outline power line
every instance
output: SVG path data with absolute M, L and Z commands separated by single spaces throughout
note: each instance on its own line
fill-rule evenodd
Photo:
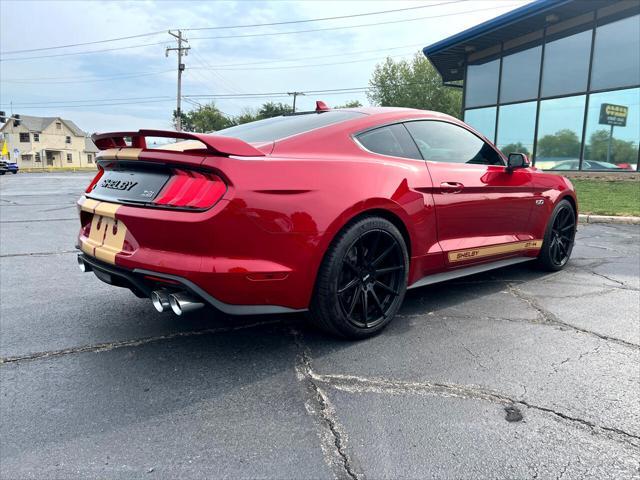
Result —
M 39 51 L 43 51 L 87 45 L 91 45 L 138 38 L 166 33 L 166 30 L 132 35 L 108 39 L 71 44 L 54 46 L 17 50 L 0 52 L 0 55 L 22 53 L 26 53 Z
M 226 80 L 217 72 L 216 72 L 214 67 L 213 67 L 203 58 L 195 51 L 193 53 L 196 59 L 200 61 L 214 78 L 228 90 L 234 93 L 243 93 L 230 86 L 229 85 Z M 197 70 L 193 69 L 196 74 L 197 76 Z
M 470 0 L 454 0 L 452 1 L 433 4 L 409 7 L 404 8 L 380 11 L 346 15 L 341 16 L 325 17 L 310 19 L 284 21 L 278 22 L 251 24 L 228 26 L 205 27 L 187 28 L 182 30 L 187 31 L 218 30 L 241 28 L 247 28 L 293 24 L 306 23 L 320 21 L 336 20 L 341 19 L 376 15 L 406 11 L 428 8 L 453 3 L 457 3 Z
M 424 42 L 422 43 L 412 44 L 400 46 L 380 48 L 378 49 L 364 50 L 316 56 L 310 56 L 294 58 L 273 59 L 262 61 L 247 62 L 243 63 L 223 64 L 219 64 L 217 68 L 222 67 L 251 66 L 256 65 L 287 62 L 311 60 L 336 57 L 349 56 L 367 53 L 373 53 L 387 51 L 424 46 Z M 204 61 L 201 62 L 206 66 L 209 67 Z M 214 67 L 210 67 L 210 68 L 214 69 Z
M 292 20 L 276 22 L 250 24 L 232 25 L 209 27 L 198 27 L 181 29 L 185 31 L 220 30 L 242 28 L 248 28 L 294 24 L 343 19 L 385 14 L 429 8 L 450 3 L 455 3 L 469 0 L 455 0 L 455 1 L 409 7 L 404 8 L 380 11 L 338 16 L 298 20 Z M 93 41 L 70 44 L 27 49 L 7 51 L 0 52 L 0 55 L 44 51 L 81 46 L 99 44 L 157 35 L 165 33 L 167 30 L 158 31 L 113 38 Z
M 207 37 L 192 37 L 191 40 L 204 40 L 223 39 L 242 38 L 285 35 L 317 32 L 322 31 L 329 31 L 385 25 L 416 21 L 435 18 L 440 18 L 505 8 L 504 4 L 499 6 L 480 9 L 467 10 L 445 14 L 436 15 L 397 20 L 356 25 L 351 25 L 336 27 L 280 32 L 274 32 L 253 34 Z M 16 61 L 60 57 L 101 53 L 129 49 L 160 45 L 166 45 L 166 42 L 151 43 L 134 45 L 105 49 L 86 51 L 24 57 L 8 58 L 0 58 L 0 62 Z M 443 3 L 445 5 L 454 2 Z M 458 2 L 466 0 L 455 0 Z M 508 7 L 514 4 L 509 4 Z
M 94 75 L 82 76 L 33 77 L 25 78 L 0 78 L 0 83 L 61 83 L 77 83 L 92 82 L 137 76 L 144 76 L 171 72 L 174 70 L 163 70 L 159 71 L 108 75 L 98 79 Z M 347 52 L 325 55 L 293 58 L 273 59 L 262 61 L 247 62 L 241 63 L 221 64 L 217 66 L 222 68 L 231 67 L 248 66 L 297 61 L 349 56 L 370 53 L 389 51 L 421 46 L 425 43 L 420 43 L 376 49 Z M 201 56 L 195 51 L 190 52 L 199 60 L 203 67 L 190 67 L 189 70 L 195 70 L 199 69 L 215 71 L 217 67 L 212 66 Z M 234 91 L 234 89 L 225 84 L 225 80 L 217 74 L 219 79 L 227 89 Z M 60 80 L 60 82 L 47 82 L 50 80 Z M 74 80 L 64 81 L 68 79 Z
M 89 83 L 133 78 L 147 76 L 156 75 L 164 73 L 173 72 L 173 70 L 161 70 L 163 71 L 146 72 L 105 76 L 97 78 L 95 76 L 75 77 L 77 80 L 61 80 L 65 78 L 75 78 L 73 77 L 47 77 L 35 78 L 37 77 L 17 79 L 13 78 L 8 79 L 0 78 L 0 83 L 13 83 L 42 85 L 43 84 L 66 84 Z
M 56 108 L 122 105 L 173 101 L 175 97 L 165 96 L 157 96 L 155 97 L 137 97 L 102 99 L 70 100 L 63 100 L 52 102 L 12 102 L 12 105 L 21 109 L 28 108 Z M 182 98 L 186 101 L 198 99 L 236 99 L 269 98 L 290 97 L 286 91 L 280 92 L 264 92 L 233 94 L 212 94 L 190 95 L 183 95 Z M 336 94 L 351 93 L 368 90 L 371 86 L 365 87 L 358 87 L 302 91 L 297 93 L 311 94 L 328 93 Z M 9 105 L 8 102 L 0 105 Z
M 57 108 L 57 109 L 64 108 L 77 108 L 109 106 L 129 105 L 140 104 L 158 103 L 167 102 L 172 102 L 176 100 L 173 98 L 168 98 L 170 99 L 157 100 L 135 101 L 131 101 L 119 103 L 118 102 L 114 103 L 85 104 L 63 105 L 43 105 L 21 106 L 20 105 L 19 110 L 26 109 Z
M 75 100 L 46 101 L 30 102 L 11 102 L 14 106 L 29 105 L 39 105 L 65 103 L 79 103 L 96 102 L 119 101 L 132 101 L 139 100 L 162 99 L 170 99 L 175 98 L 170 96 L 150 96 L 148 97 L 131 97 L 119 98 L 97 99 Z M 4 106 L 9 105 L 8 103 L 3 103 Z
M 106 49 L 95 50 L 76 52 L 72 52 L 48 55 L 30 56 L 26 57 L 4 58 L 0 58 L 0 62 L 17 61 L 35 59 L 50 58 L 68 56 L 84 55 L 91 54 L 108 52 L 115 51 L 138 48 L 150 46 L 165 45 L 170 42 L 168 41 L 161 42 L 142 44 L 119 47 L 110 48 Z
M 228 71 L 267 70 L 277 70 L 301 68 L 324 66 L 342 65 L 347 64 L 384 60 L 386 58 L 392 58 L 405 57 L 412 54 L 411 52 L 405 54 L 401 54 L 384 57 L 374 57 L 338 62 L 294 65 L 271 67 L 255 67 L 233 68 L 220 68 L 216 70 Z M 208 70 L 205 67 L 204 70 Z
M 479 9 L 467 10 L 459 12 L 455 12 L 446 14 L 434 15 L 404 19 L 356 25 L 352 25 L 302 30 L 279 32 L 273 32 L 250 34 L 231 35 L 225 36 L 203 37 L 191 37 L 191 40 L 204 40 L 225 39 L 244 38 L 285 35 L 329 31 L 357 28 L 367 27 L 417 21 L 421 20 L 446 17 L 471 13 L 500 9 L 505 8 L 505 4 L 495 7 L 490 7 Z M 512 7 L 512 4 L 507 5 Z

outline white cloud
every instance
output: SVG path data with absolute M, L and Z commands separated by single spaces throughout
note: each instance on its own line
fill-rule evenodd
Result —
M 413 44 L 425 46 L 500 14 L 519 4 L 509 1 L 476 0 L 403 12 L 338 20 L 259 28 L 188 31 L 192 52 L 185 60 L 187 68 L 290 58 L 304 58 L 358 51 L 381 49 L 379 53 L 292 62 L 285 65 L 327 63 L 372 58 L 376 59 L 339 65 L 276 70 L 259 69 L 210 71 L 203 69 L 187 70 L 184 75 L 184 94 L 213 94 L 243 92 L 271 92 L 365 86 L 378 58 L 417 51 L 419 47 L 395 51 L 381 51 L 386 48 Z M 2 0 L 0 4 L 0 50 L 9 51 L 83 42 L 176 28 L 192 28 L 257 23 L 353 14 L 418 6 L 417 2 L 407 1 L 192 2 L 146 1 L 127 2 L 61 1 L 20 2 Z M 84 79 L 109 75 L 172 70 L 176 65 L 175 54 L 164 57 L 164 42 L 175 45 L 170 36 L 165 33 L 155 36 L 73 48 L 20 54 L 26 56 L 53 54 L 69 51 L 95 50 L 120 46 L 159 42 L 163 45 L 91 55 L 69 56 L 25 61 L 0 61 L 0 78 L 80 77 Z M 99 82 L 1 83 L 0 108 L 8 110 L 7 103 L 14 102 L 17 113 L 21 103 L 175 95 L 175 71 L 151 76 L 122 78 Z M 106 107 L 25 109 L 23 113 L 67 116 L 89 131 L 151 126 L 167 128 L 174 104 L 167 102 Z M 459 15 L 370 27 L 276 36 L 210 40 L 196 40 L 196 38 L 250 33 L 300 30 L 360 24 L 420 17 L 488 8 L 494 9 Z M 221 110 L 236 115 L 245 107 L 258 107 L 265 99 L 218 101 Z M 330 105 L 356 98 L 366 104 L 364 94 L 351 95 L 321 95 Z M 299 97 L 300 109 L 312 108 L 317 96 Z M 3 55 L 3 60 L 19 55 Z

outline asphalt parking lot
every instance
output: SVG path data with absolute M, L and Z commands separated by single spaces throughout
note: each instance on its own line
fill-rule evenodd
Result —
M 91 174 L 24 174 L 0 177 L 0 413 L 0 478 L 355 478 L 639 478 L 640 469 L 640 226 L 581 225 L 572 262 L 562 273 L 544 274 L 522 265 L 411 291 L 399 316 L 380 337 L 356 343 L 335 340 L 310 329 L 302 316 L 224 317 L 205 310 L 183 318 L 155 312 L 150 302 L 100 282 L 93 274 L 81 274 L 76 266 L 74 245 L 77 228 L 75 201 Z

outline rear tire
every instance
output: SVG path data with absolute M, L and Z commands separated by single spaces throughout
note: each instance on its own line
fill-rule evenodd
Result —
M 310 315 L 315 324 L 331 334 L 351 339 L 362 339 L 370 337 L 378 333 L 388 325 L 402 304 L 406 292 L 409 266 L 408 251 L 402 234 L 393 224 L 384 218 L 371 216 L 361 219 L 344 228 L 333 241 L 320 268 L 310 309 Z
M 558 271 L 564 268 L 568 262 L 572 252 L 575 236 L 577 224 L 575 211 L 571 203 L 567 200 L 561 200 L 554 209 L 551 215 L 544 235 L 543 244 L 537 259 L 537 263 L 540 268 L 549 271 Z

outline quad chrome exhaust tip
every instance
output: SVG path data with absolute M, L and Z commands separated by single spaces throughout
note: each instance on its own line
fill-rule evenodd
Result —
M 151 293 L 151 297 L 152 303 L 156 310 L 161 313 L 170 310 L 171 306 L 170 305 L 169 295 L 165 291 L 161 290 L 156 290 Z
M 79 254 L 77 257 L 78 268 L 79 266 L 80 271 L 84 273 L 92 271 L 92 269 L 90 265 L 89 266 Z
M 179 316 L 184 313 L 196 310 L 204 307 L 204 303 L 200 302 L 186 292 L 179 292 L 177 293 L 173 293 L 168 296 L 170 306 L 172 310 L 175 314 Z

